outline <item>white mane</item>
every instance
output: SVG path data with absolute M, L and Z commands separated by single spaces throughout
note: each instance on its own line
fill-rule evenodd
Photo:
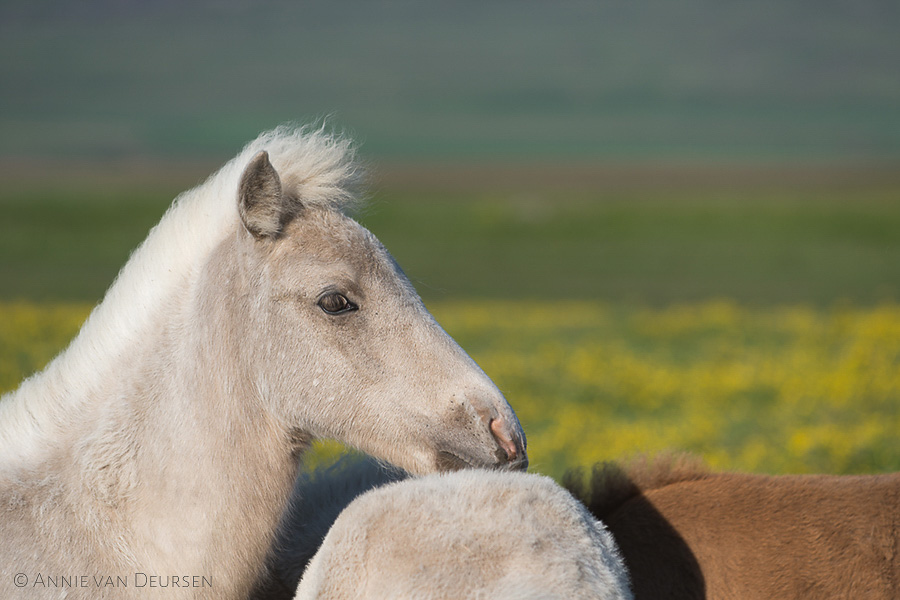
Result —
M 237 192 L 240 175 L 252 157 L 264 149 L 268 152 L 272 163 L 280 174 L 285 195 L 302 201 L 304 205 L 323 206 L 343 211 L 355 200 L 354 192 L 361 175 L 350 141 L 318 129 L 284 126 L 261 135 L 201 185 L 178 196 L 161 220 L 133 253 L 100 304 L 95 308 L 70 346 L 50 363 L 44 371 L 23 382 L 19 389 L 0 398 L 0 452 L 9 464 L 16 457 L 39 457 L 41 446 L 55 440 L 55 433 L 78 416 L 77 410 L 108 377 L 114 376 L 115 363 L 127 355 L 128 350 L 161 324 L 178 291 L 188 286 L 207 256 L 238 226 Z

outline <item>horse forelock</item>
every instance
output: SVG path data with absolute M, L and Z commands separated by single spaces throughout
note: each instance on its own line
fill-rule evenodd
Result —
M 348 138 L 328 132 L 321 128 L 315 130 L 304 127 L 283 126 L 261 135 L 247 146 L 238 158 L 240 170 L 257 152 L 266 151 L 281 180 L 284 193 L 306 206 L 322 207 L 342 212 L 346 212 L 357 207 L 360 201 L 360 189 L 364 172 L 361 164 L 356 158 L 354 145 Z
M 178 294 L 186 290 L 209 256 L 225 238 L 240 226 L 237 205 L 238 184 L 244 169 L 254 155 L 265 149 L 279 174 L 285 195 L 303 206 L 319 207 L 345 213 L 357 206 L 362 173 L 352 141 L 323 127 L 285 125 L 262 134 L 203 183 L 179 195 L 147 237 L 132 254 L 101 302 L 95 308 L 70 346 L 53 360 L 44 371 L 33 376 L 0 402 L 0 446 L 20 456 L 37 455 L 42 440 L 53 439 L 61 423 L 72 418 L 72 409 L 89 400 L 103 383 L 115 375 L 116 361 L 128 355 L 128 350 L 161 326 L 174 309 Z

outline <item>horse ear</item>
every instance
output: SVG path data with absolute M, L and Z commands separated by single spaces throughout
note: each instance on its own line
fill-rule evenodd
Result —
M 239 184 L 238 197 L 239 214 L 244 227 L 257 239 L 276 237 L 281 231 L 286 209 L 279 175 L 271 164 L 267 152 L 261 151 L 249 163 L 243 173 Z

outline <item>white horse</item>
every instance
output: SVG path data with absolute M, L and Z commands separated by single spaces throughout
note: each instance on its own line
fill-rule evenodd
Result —
M 357 498 L 340 514 L 304 573 L 295 600 L 348 600 L 361 598 L 403 600 L 457 600 L 482 598 L 505 599 L 628 600 L 632 598 L 626 570 L 610 533 L 581 504 L 549 478 L 532 474 L 475 470 L 468 470 L 396 482 L 370 491 Z
M 284 128 L 262 135 L 204 184 L 180 197 L 133 255 L 67 350 L 0 403 L 0 597 L 12 597 L 24 587 L 30 597 L 143 598 L 156 589 L 169 598 L 244 598 L 257 576 L 295 478 L 299 456 L 317 436 L 337 439 L 417 474 L 475 465 L 521 467 L 526 464 L 524 435 L 511 408 L 493 383 L 433 320 L 387 251 L 369 232 L 345 215 L 358 175 L 349 143 L 324 133 Z

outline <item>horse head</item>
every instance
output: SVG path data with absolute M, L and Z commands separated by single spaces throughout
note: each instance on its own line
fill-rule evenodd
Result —
M 303 439 L 322 437 L 333 438 L 414 473 L 475 467 L 527 468 L 525 436 L 513 410 L 493 382 L 434 320 L 391 255 L 371 233 L 343 212 L 341 205 L 303 196 L 302 184 L 280 176 L 264 150 L 251 160 L 241 175 L 237 197 L 240 226 L 224 243 L 228 251 L 214 254 L 206 275 L 207 296 L 233 325 L 221 342 L 231 345 L 259 403 Z

